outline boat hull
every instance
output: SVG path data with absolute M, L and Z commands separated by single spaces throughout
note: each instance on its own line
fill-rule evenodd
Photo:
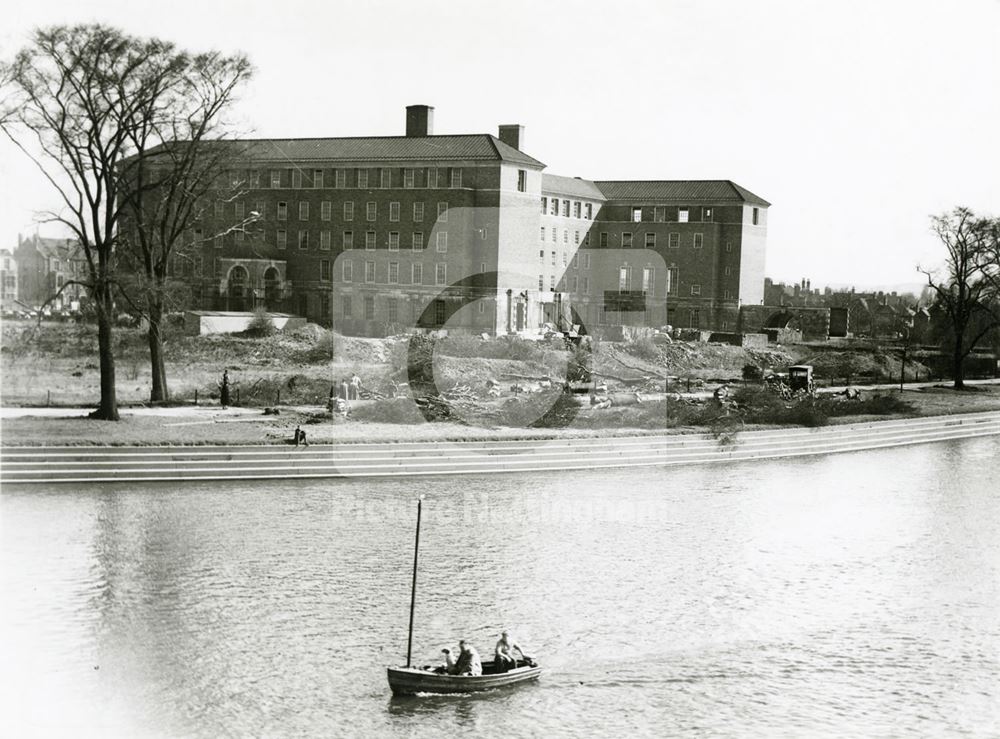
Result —
M 541 666 L 523 666 L 503 673 L 474 676 L 441 674 L 428 670 L 416 668 L 394 667 L 387 668 L 388 682 L 394 695 L 413 695 L 419 693 L 465 693 L 478 692 L 506 687 L 526 682 L 537 680 L 541 674 Z

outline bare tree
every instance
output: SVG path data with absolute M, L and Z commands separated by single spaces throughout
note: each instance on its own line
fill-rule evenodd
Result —
M 941 270 L 918 269 L 926 276 L 929 288 L 933 291 L 937 308 L 947 318 L 948 340 L 951 346 L 954 383 L 954 389 L 964 389 L 964 361 L 982 340 L 1000 327 L 1000 285 L 996 279 L 995 262 L 991 268 L 990 256 L 991 243 L 995 246 L 997 223 L 990 219 L 977 216 L 969 209 L 960 207 L 948 213 L 932 218 L 932 227 L 946 249 L 946 258 Z
M 226 57 L 214 52 L 182 59 L 160 98 L 149 99 L 142 126 L 134 130 L 130 140 L 135 154 L 123 166 L 125 217 L 121 234 L 122 256 L 135 288 L 132 301 L 148 321 L 148 341 L 152 371 L 151 402 L 169 400 L 164 351 L 163 320 L 176 292 L 176 283 L 170 279 L 172 260 L 190 265 L 201 246 L 194 229 L 209 201 L 220 197 L 228 205 L 247 190 L 246 168 L 240 169 L 242 147 L 235 142 L 220 139 L 228 132 L 223 116 L 233 101 L 237 88 L 252 75 L 251 64 L 241 55 Z M 200 242 L 230 231 L 245 231 L 257 220 L 255 212 L 237 214 L 231 206 L 232 219 L 226 222 L 223 232 L 202 236 Z

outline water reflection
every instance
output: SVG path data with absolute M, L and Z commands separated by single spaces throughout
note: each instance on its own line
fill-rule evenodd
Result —
M 458 729 L 511 733 L 650 735 L 697 733 L 759 734 L 986 733 L 998 726 L 1000 626 L 1000 498 L 991 463 L 1000 455 L 1000 440 L 982 439 L 854 454 L 738 465 L 404 481 L 163 485 L 5 491 L 0 526 L 3 556 L 4 726 L 76 734 L 82 728 L 104 735 L 145 735 L 446 733 Z M 415 495 L 426 496 L 414 648 L 417 664 L 436 661 L 441 648 L 466 637 L 487 655 L 502 628 L 509 627 L 547 669 L 539 683 L 482 695 L 389 698 L 383 667 L 405 659 Z

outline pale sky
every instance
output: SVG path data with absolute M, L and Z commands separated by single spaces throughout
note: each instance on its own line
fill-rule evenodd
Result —
M 9 58 L 37 25 L 91 21 L 110 23 L 134 34 L 159 36 L 192 50 L 243 50 L 258 68 L 238 111 L 252 135 L 263 137 L 402 135 L 406 104 L 435 105 L 435 133 L 495 132 L 500 122 L 525 125 L 524 151 L 546 163 L 551 173 L 595 179 L 731 179 L 770 201 L 766 275 L 778 280 L 871 287 L 920 283 L 915 265 L 941 259 L 928 217 L 961 204 L 1000 217 L 1000 0 L 771 1 L 537 2 L 380 1 L 198 1 L 42 0 L 7 4 L 0 34 L 0 57 Z M 0 233 L 3 245 L 16 246 L 16 235 L 34 230 L 32 212 L 56 205 L 55 196 L 31 164 L 5 140 L 0 140 Z

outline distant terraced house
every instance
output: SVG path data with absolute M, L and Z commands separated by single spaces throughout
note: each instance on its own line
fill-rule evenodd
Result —
M 189 241 L 198 247 L 172 263 L 173 276 L 191 283 L 195 308 L 244 311 L 258 308 L 295 313 L 348 334 L 379 335 L 417 326 L 496 334 L 535 330 L 547 323 L 564 330 L 575 324 L 589 331 L 608 325 L 671 325 L 734 331 L 741 305 L 762 302 L 768 202 L 731 181 L 594 181 L 548 174 L 543 163 L 523 151 L 523 126 L 501 125 L 497 134 L 433 135 L 433 107 L 416 105 L 406 108 L 406 136 L 241 140 L 246 169 L 231 173 L 230 181 L 246 183 L 238 196 L 221 196 L 203 215 Z M 251 212 L 259 218 L 250 230 L 231 229 Z

